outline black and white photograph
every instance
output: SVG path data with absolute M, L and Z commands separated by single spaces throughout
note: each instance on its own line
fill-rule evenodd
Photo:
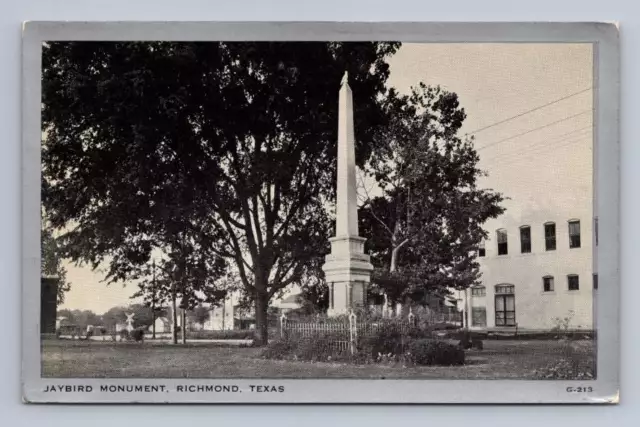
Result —
M 24 208 L 23 305 L 25 400 L 39 402 L 205 401 L 210 402 L 456 402 L 530 402 L 615 403 L 617 399 L 618 230 L 617 201 L 617 30 L 614 24 L 506 24 L 498 31 L 489 24 L 423 26 L 424 32 L 387 26 L 354 27 L 356 35 L 349 37 L 350 24 L 337 24 L 337 37 L 319 27 L 272 27 L 273 38 L 235 27 L 228 37 L 189 37 L 188 24 L 157 24 L 149 39 L 126 36 L 136 25 L 35 23 L 26 25 L 24 64 Z M 162 25 L 176 37 L 156 38 Z M 510 392 L 527 386 L 532 394 Z

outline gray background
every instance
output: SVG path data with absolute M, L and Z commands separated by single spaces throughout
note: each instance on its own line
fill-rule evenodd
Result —
M 633 56 L 640 41 L 640 21 L 631 1 L 539 1 L 529 4 L 523 2 L 485 1 L 448 2 L 434 5 L 418 1 L 349 1 L 327 0 L 314 4 L 305 4 L 301 1 L 238 1 L 232 4 L 201 1 L 87 1 L 77 0 L 64 2 L 24 0 L 20 3 L 3 4 L 0 19 L 2 45 L 0 75 L 0 119 L 4 148 L 0 161 L 1 195 L 7 208 L 2 210 L 3 238 L 1 242 L 0 270 L 4 287 L 0 319 L 3 335 L 0 403 L 5 425 L 30 425 L 40 422 L 46 425 L 113 425 L 114 421 L 125 425 L 136 424 L 171 425 L 188 416 L 188 423 L 275 423 L 279 425 L 300 424 L 305 416 L 304 424 L 319 425 L 341 421 L 350 423 L 376 425 L 427 423 L 502 425 L 539 425 L 553 417 L 553 425 L 564 423 L 585 426 L 618 421 L 618 425 L 633 425 L 633 403 L 638 402 L 638 343 L 633 341 L 635 316 L 633 304 L 639 293 L 629 269 L 635 259 L 632 242 L 640 240 L 639 226 L 633 220 L 638 214 L 638 202 L 633 199 L 637 173 L 632 166 L 639 158 L 639 149 L 632 142 L 638 135 L 638 121 L 632 119 L 632 111 L 638 111 L 637 84 L 629 78 L 639 75 L 638 60 Z M 19 164 L 20 134 L 20 21 L 27 20 L 337 20 L 342 21 L 418 20 L 486 21 L 519 21 L 523 20 L 590 21 L 616 20 L 621 22 L 622 94 L 621 160 L 622 234 L 622 404 L 618 407 L 450 407 L 304 407 L 264 406 L 247 408 L 233 407 L 170 407 L 46 406 L 24 406 L 19 404 L 19 349 L 20 329 L 19 298 L 20 236 L 19 230 L 20 182 Z

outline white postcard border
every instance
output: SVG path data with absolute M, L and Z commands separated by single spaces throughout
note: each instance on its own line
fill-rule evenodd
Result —
M 24 402 L 41 403 L 423 403 L 617 403 L 619 398 L 620 223 L 619 170 L 619 64 L 618 29 L 615 24 L 595 23 L 428 23 L 230 22 L 25 22 L 23 26 L 23 38 L 22 253 L 22 393 Z M 253 380 L 228 378 L 224 380 L 162 379 L 54 379 L 41 377 L 39 312 L 40 296 L 41 62 L 42 42 L 54 40 L 115 40 L 234 41 L 248 40 L 293 41 L 387 41 L 449 43 L 594 43 L 594 127 L 594 190 L 597 197 L 595 209 L 599 222 L 599 245 L 594 251 L 600 286 L 597 303 L 597 379 L 592 381 L 453 380 L 265 379 Z M 228 385 L 237 387 L 237 392 L 177 392 L 178 385 Z M 164 387 L 162 391 L 100 391 L 101 386 L 128 386 Z M 84 391 L 44 392 L 48 385 L 67 386 L 84 386 Z M 258 385 L 283 386 L 284 392 L 256 392 Z M 587 386 L 594 390 L 590 393 L 576 393 L 570 390 Z

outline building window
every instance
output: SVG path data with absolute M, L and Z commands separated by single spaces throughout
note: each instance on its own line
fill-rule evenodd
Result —
M 495 326 L 516 326 L 515 307 L 514 285 L 496 285 L 495 290 L 496 290 L 495 301 Z
M 554 280 L 553 276 L 547 276 L 543 277 L 543 288 L 544 292 L 553 292 L 554 290 Z
M 581 246 L 580 235 L 580 220 L 572 220 L 568 222 L 569 228 L 569 232 L 570 248 L 578 248 Z
M 497 237 L 498 251 L 498 255 L 504 255 L 508 254 L 507 232 L 503 229 L 499 230 L 497 230 Z
M 522 226 L 520 229 L 521 249 L 521 253 L 530 253 L 531 251 L 531 230 L 529 226 Z
M 593 289 L 597 290 L 598 288 L 598 274 L 593 274 Z
M 514 294 L 515 289 L 514 285 L 496 285 L 495 289 L 495 293 L 498 294 Z
M 550 222 L 545 224 L 544 223 L 545 239 L 545 248 L 547 251 L 556 250 L 556 230 L 555 223 Z
M 568 290 L 579 290 L 579 276 L 577 275 L 568 275 Z
M 476 287 L 472 287 L 471 290 L 471 295 L 475 297 L 482 297 L 486 296 L 486 290 L 484 286 L 478 286 Z
M 594 225 L 595 243 L 597 247 L 598 245 L 598 218 L 597 216 L 594 220 Z
M 472 326 L 482 326 L 482 327 L 486 326 L 486 308 L 484 307 L 472 307 Z
M 485 257 L 486 255 L 485 243 L 484 240 L 479 244 L 478 251 L 478 256 L 481 257 Z

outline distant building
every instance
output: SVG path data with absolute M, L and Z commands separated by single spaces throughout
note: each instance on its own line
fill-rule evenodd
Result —
M 281 313 L 285 313 L 301 308 L 301 305 L 299 301 L 301 296 L 298 294 L 292 294 L 275 303 L 274 306 L 279 309 Z
M 57 319 L 57 292 L 59 279 L 55 276 L 43 276 L 41 279 L 41 310 L 40 317 L 41 333 L 54 334 L 56 333 Z
M 159 334 L 166 333 L 170 333 L 172 328 L 171 322 L 169 318 L 164 317 L 160 317 L 155 319 L 155 332 Z M 149 331 L 153 331 L 153 325 L 152 325 L 150 326 L 149 327 Z
M 235 308 L 239 300 L 239 293 L 235 292 L 228 296 L 220 306 L 211 308 L 209 317 L 203 326 L 203 330 L 233 330 L 235 325 L 234 319 L 237 314 Z

